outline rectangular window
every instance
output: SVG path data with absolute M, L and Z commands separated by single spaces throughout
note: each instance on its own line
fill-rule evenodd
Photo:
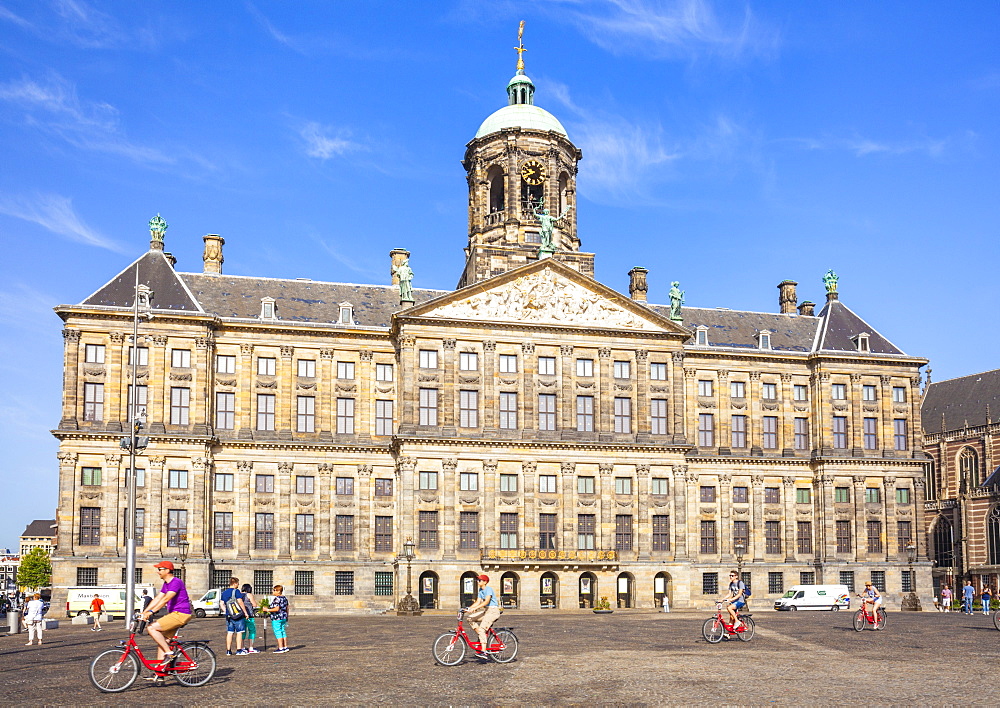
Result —
M 230 473 L 215 473 L 215 485 L 214 487 L 215 491 L 231 492 L 234 488 L 234 475 Z
M 810 521 L 798 521 L 796 524 L 796 531 L 797 553 L 802 554 L 812 554 L 812 525 Z
M 730 384 L 730 393 L 731 397 L 740 399 L 745 398 L 746 383 L 742 381 L 732 381 Z
M 539 475 L 539 492 L 546 493 L 557 493 L 557 477 L 554 475 Z
M 100 486 L 102 483 L 102 468 L 96 467 L 82 467 L 81 484 L 84 486 Z
M 276 372 L 276 359 L 273 357 L 258 357 L 257 362 L 257 374 L 259 375 L 274 376 Z
M 731 419 L 731 447 L 739 449 L 746 448 L 746 424 L 747 416 L 743 415 L 733 415 Z
M 337 434 L 354 434 L 354 422 L 355 400 L 352 398 L 337 398 Z
M 473 472 L 460 472 L 460 491 L 478 491 L 478 474 Z
M 336 515 L 335 524 L 335 551 L 354 551 L 354 515 Z
M 168 488 L 175 489 L 188 489 L 188 470 L 180 470 L 172 469 L 168 471 Z
M 614 361 L 613 366 L 613 377 L 617 379 L 630 379 L 630 361 Z
M 886 592 L 885 581 L 885 571 L 871 571 L 871 580 L 876 589 L 878 589 L 880 593 Z
M 744 555 L 748 553 L 749 549 L 749 521 L 733 521 L 733 543 L 734 551 L 739 555 Z
M 340 496 L 353 496 L 354 492 L 354 477 L 337 477 L 335 480 L 335 493 Z
M 517 355 L 507 354 L 500 354 L 498 358 L 498 364 L 499 372 L 508 374 L 517 373 L 518 369 Z
M 581 494 L 595 494 L 595 478 L 591 476 L 582 476 L 577 478 L 577 491 Z
M 538 429 L 541 431 L 553 431 L 557 429 L 556 426 L 557 415 L 556 404 L 557 398 L 555 394 L 538 394 Z
M 712 397 L 714 394 L 713 380 L 698 380 L 698 395 L 705 397 Z
M 215 422 L 216 428 L 224 430 L 232 430 L 235 426 L 235 393 L 229 392 L 216 392 L 216 401 Z
M 353 380 L 355 377 L 355 363 L 353 362 L 337 361 L 337 379 Z
M 702 574 L 702 595 L 708 595 L 715 596 L 719 594 L 718 572 L 707 572 Z
M 867 536 L 867 545 L 869 553 L 881 553 L 883 550 L 882 535 L 882 523 L 878 520 L 870 520 L 866 522 Z
M 255 491 L 258 493 L 274 493 L 274 486 L 275 476 L 273 475 L 259 474 L 255 476 Z
M 805 450 L 809 449 L 809 422 L 807 418 L 794 418 L 794 449 L 799 450 Z
M 394 401 L 390 400 L 376 400 L 375 405 L 375 413 L 376 435 L 392 435 L 394 431 Z
M 93 587 L 98 585 L 98 571 L 97 567 L 89 568 L 78 567 L 77 570 L 76 582 L 77 586 Z
M 632 402 L 631 398 L 623 397 L 615 397 L 613 405 L 614 407 L 614 433 L 631 433 L 632 408 L 631 404 Z
M 478 535 L 479 525 L 478 512 L 460 512 L 460 531 L 459 548 L 469 550 L 479 548 L 479 539 Z
M 518 415 L 517 393 L 511 392 L 500 392 L 499 397 L 500 416 L 499 423 L 499 429 L 517 429 L 518 425 L 517 419 Z
M 466 428 L 476 428 L 479 424 L 478 420 L 479 404 L 479 392 L 475 390 L 461 390 L 459 400 L 460 406 L 459 427 Z
M 877 504 L 881 502 L 881 490 L 877 487 L 869 487 L 865 489 L 865 503 Z
M 914 591 L 912 579 L 911 571 L 907 570 L 901 570 L 901 591 L 905 593 Z
M 538 359 L 538 373 L 541 375 L 555 375 L 556 371 L 556 361 L 555 357 L 540 356 Z
M 299 359 L 297 362 L 297 376 L 304 378 L 315 378 L 316 364 L 316 360 L 306 359 Z
M 557 514 L 539 514 L 539 549 L 548 550 L 555 550 L 557 547 Z
M 393 478 L 376 478 L 375 483 L 375 497 L 393 497 Z
M 714 503 L 716 500 L 716 487 L 712 486 L 701 486 L 700 488 L 699 501 L 705 503 Z
M 419 548 L 436 550 L 438 547 L 438 511 L 419 511 L 419 535 L 418 542 Z
M 904 403 L 907 401 L 906 388 L 904 387 L 892 387 L 892 399 L 894 403 Z
M 315 478 L 312 476 L 297 475 L 295 478 L 296 482 L 295 487 L 297 494 L 313 494 L 315 487 Z
M 381 596 L 392 597 L 394 593 L 393 577 L 394 573 L 390 571 L 375 571 L 374 583 L 374 596 Z
M 898 504 L 905 505 L 910 504 L 911 497 L 909 488 L 902 487 L 896 489 L 896 503 Z
M 776 504 L 780 503 L 780 491 L 778 487 L 766 487 L 764 490 L 764 503 L 769 504 Z
M 765 449 L 776 449 L 778 446 L 778 418 L 775 416 L 764 416 L 762 431 L 763 435 L 762 440 L 762 447 Z
M 876 401 L 876 386 L 872 385 L 864 385 L 862 388 L 862 401 Z
M 733 494 L 733 503 L 748 503 L 749 499 L 749 489 L 745 486 L 735 486 L 732 488 Z
M 462 371 L 478 371 L 478 354 L 475 352 L 459 352 L 459 369 Z
M 807 585 L 811 585 L 815 584 L 816 575 L 814 571 L 800 571 L 800 584 Z
M 854 571 L 839 571 L 839 580 L 840 584 L 845 585 L 852 594 L 855 590 L 855 586 Z
M 803 504 L 807 504 L 811 503 L 811 488 L 796 488 L 796 503 Z
M 99 422 L 103 420 L 104 384 L 96 383 L 84 383 L 84 421 L 88 421 Z
M 591 550 L 595 548 L 595 540 L 596 518 L 595 514 L 578 514 L 578 541 L 577 548 L 583 550 Z
M 179 546 L 180 541 L 187 539 L 187 510 L 169 509 L 167 513 L 167 546 Z
M 765 554 L 778 554 L 782 553 L 780 532 L 780 521 L 765 521 Z
M 652 528 L 651 551 L 670 551 L 670 524 L 668 515 L 652 515 Z
M 835 503 L 850 503 L 850 487 L 836 487 L 834 491 L 834 499 Z
M 867 417 L 863 419 L 863 441 L 864 449 L 869 450 L 876 450 L 878 445 L 877 427 L 879 419 Z
M 836 526 L 836 553 L 850 553 L 852 549 L 851 538 L 851 532 L 850 521 L 843 521 L 839 520 L 835 522 Z
M 699 414 L 698 443 L 699 447 L 714 447 L 714 414 Z
M 906 419 L 893 419 L 894 437 L 894 450 L 900 451 L 904 451 L 908 449 L 907 423 Z
M 762 384 L 762 399 L 769 400 L 773 400 L 777 399 L 777 386 L 775 383 L 771 383 L 767 382 Z
M 132 418 L 148 406 L 148 387 L 145 385 L 138 385 L 134 387 L 129 383 L 128 389 L 127 408 L 129 417 Z
M 576 430 L 591 433 L 594 429 L 594 400 L 593 396 L 576 396 L 576 403 L 577 423 Z
M 667 380 L 667 364 L 665 363 L 654 362 L 650 364 L 650 380 L 663 381 Z
M 138 366 L 148 366 L 148 347 L 138 347 Z M 132 367 L 135 356 L 133 347 L 129 347 L 128 360 L 128 365 Z
M 393 364 L 378 363 L 375 365 L 376 381 L 385 382 L 392 382 L 394 379 Z
M 171 349 L 171 364 L 172 368 L 190 368 L 190 350 L 184 349 Z
M 341 596 L 354 596 L 354 571 L 335 571 L 335 583 L 334 594 Z
M 847 418 L 843 416 L 833 416 L 833 447 L 836 449 L 847 449 Z
M 232 569 L 221 569 L 216 567 L 212 571 L 210 578 L 210 587 L 217 588 L 221 587 L 223 588 L 227 586 L 233 574 Z
M 615 550 L 628 551 L 632 550 L 633 544 L 633 538 L 632 525 L 633 517 L 630 515 L 616 515 L 615 520 Z
M 225 374 L 236 374 L 236 355 L 224 355 L 220 354 L 216 356 L 216 373 Z
M 135 530 L 134 528 L 136 546 L 144 546 L 145 518 L 145 508 L 136 508 L 135 525 Z M 136 571 L 141 573 L 141 569 L 136 569 Z
M 516 474 L 501 474 L 500 475 L 500 492 L 516 492 L 518 489 L 518 484 L 517 482 L 518 478 Z
M 576 375 L 579 377 L 593 377 L 593 359 L 581 358 L 576 360 Z
M 518 548 L 518 513 L 500 513 L 500 545 L 501 549 L 514 549 Z
M 105 363 L 105 345 L 95 344 L 85 344 L 85 363 L 92 363 L 101 364 Z
M 782 572 L 768 572 L 768 592 L 771 594 L 780 594 L 784 593 L 783 574 Z
M 632 479 L 627 477 L 615 477 L 615 493 L 621 495 L 632 495 Z
M 436 426 L 438 423 L 438 389 L 422 388 L 419 391 L 419 424 L 425 426 Z
M 438 369 L 438 352 L 435 350 L 419 350 L 419 367 L 429 369 Z
M 797 384 L 793 386 L 793 401 L 808 401 L 808 387 L 805 385 L 801 385 Z
M 276 396 L 272 394 L 257 394 L 257 430 L 262 431 L 273 431 L 275 428 L 275 404 Z
M 419 474 L 419 489 L 424 490 L 436 490 L 438 487 L 438 472 L 421 471 Z
M 101 509 L 98 507 L 80 507 L 79 545 L 90 546 L 95 546 L 100 545 L 100 515 Z
M 311 396 L 297 396 L 297 431 L 302 432 L 311 433 L 315 432 L 315 397 Z
M 654 495 L 669 495 L 669 482 L 667 478 L 657 478 L 653 477 L 651 481 L 651 493 Z
M 650 433 L 656 435 L 664 435 L 668 433 L 667 422 L 667 399 L 650 399 L 650 405 L 651 427 Z
M 213 547 L 218 548 L 233 548 L 233 512 L 214 512 L 213 535 Z
M 897 549 L 900 555 L 906 554 L 908 545 L 913 541 L 912 528 L 912 522 L 908 521 L 897 521 Z
M 314 595 L 314 571 L 294 571 L 293 579 L 294 581 L 294 595 Z
M 831 396 L 833 400 L 846 400 L 846 384 L 831 384 Z
M 713 520 L 702 520 L 700 523 L 700 552 L 704 554 L 713 554 L 717 553 L 716 529 L 716 522 Z
M 273 570 L 254 570 L 253 575 L 253 594 L 260 596 L 271 595 L 274 585 Z
M 189 421 L 190 403 L 190 389 L 185 387 L 171 387 L 171 402 L 170 423 L 173 425 L 188 425 Z
M 314 550 L 314 514 L 296 514 L 295 519 L 295 550 Z
M 380 552 L 391 552 L 393 549 L 393 517 L 389 516 L 375 516 L 375 551 Z

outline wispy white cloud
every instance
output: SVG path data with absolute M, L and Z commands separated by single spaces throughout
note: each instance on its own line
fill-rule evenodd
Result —
M 363 151 L 367 148 L 360 143 L 350 139 L 350 130 L 325 126 L 313 120 L 304 124 L 299 130 L 299 135 L 303 141 L 306 155 L 325 160 L 352 152 Z
M 313 239 L 322 249 L 336 261 L 351 271 L 370 279 L 382 279 L 387 277 L 386 272 L 380 272 L 371 266 L 360 263 L 338 249 L 326 239 L 314 234 Z
M 248 2 L 246 6 L 249 13 L 254 20 L 274 40 L 298 52 L 302 52 L 302 48 L 288 35 L 282 32 L 252 3 Z
M 977 137 L 974 132 L 967 131 L 963 134 L 938 138 L 921 136 L 892 140 L 885 139 L 879 140 L 856 135 L 845 137 L 828 136 L 819 138 L 792 138 L 776 141 L 787 143 L 805 150 L 826 151 L 844 151 L 852 153 L 858 157 L 881 154 L 887 155 L 923 154 L 929 157 L 939 158 L 956 149 L 963 149 Z
M 32 24 L 27 20 L 14 13 L 5 7 L 0 6 L 0 20 L 1 20 L 13 23 L 23 28 L 28 29 L 32 28 Z
M 80 243 L 119 252 L 125 252 L 121 246 L 89 226 L 75 213 L 71 199 L 55 194 L 32 194 L 32 195 L 8 196 L 0 198 L 0 213 L 39 225 L 54 233 Z
M 50 293 L 42 292 L 25 283 L 12 283 L 8 282 L 0 292 L 0 324 L 6 329 L 14 329 L 39 333 L 50 332 L 53 325 L 53 307 L 57 302 L 57 297 Z

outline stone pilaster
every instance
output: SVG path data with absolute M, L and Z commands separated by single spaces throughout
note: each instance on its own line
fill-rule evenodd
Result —
M 459 391 L 455 384 L 455 370 L 457 366 L 455 359 L 456 339 L 446 337 L 443 341 L 443 353 L 442 357 L 443 373 L 443 384 L 439 401 L 440 410 L 439 415 L 439 423 L 442 427 L 442 434 L 446 436 L 453 436 L 458 420 L 459 398 Z
M 336 383 L 334 366 L 335 349 L 325 348 L 320 350 L 319 370 L 317 374 L 316 428 L 319 432 L 320 440 L 329 441 L 333 440 L 333 432 L 336 428 L 336 409 L 333 390 Z
M 189 543 L 189 559 L 203 559 L 208 557 L 211 542 L 212 530 L 212 513 L 211 498 L 213 459 L 211 455 L 192 457 L 189 484 L 191 491 L 192 514 L 188 521 L 189 525 L 188 539 Z
M 255 532 L 255 519 L 252 502 L 253 476 L 253 462 L 249 460 L 241 460 L 236 463 L 237 469 L 234 481 L 235 502 L 234 519 L 234 539 L 237 550 L 237 558 L 242 560 L 249 559 Z M 237 523 L 236 519 L 240 517 L 246 520 L 246 532 L 242 534 L 236 534 Z
M 649 474 L 650 470 L 650 464 L 635 464 L 635 478 L 636 484 L 634 492 L 634 506 L 636 510 L 633 528 L 634 541 L 633 546 L 639 560 L 650 560 L 652 548 L 652 521 L 649 514 L 650 484 Z
M 855 560 L 858 562 L 864 562 L 867 556 L 866 513 L 865 508 L 865 476 L 857 475 L 852 478 L 853 485 L 855 532 Z
M 536 371 L 535 345 L 531 342 L 522 342 L 519 371 L 522 392 L 521 411 L 519 426 L 523 431 L 538 430 L 538 424 L 536 413 L 535 375 Z
M 673 420 L 671 429 L 674 444 L 686 444 L 688 440 L 688 431 L 685 424 L 685 378 L 683 374 L 684 352 L 678 351 L 672 353 L 672 365 L 670 377 L 670 383 L 672 387 L 671 407 Z
M 688 465 L 672 465 L 673 478 L 671 491 L 674 501 L 671 532 L 673 537 L 674 555 L 674 561 L 683 561 L 689 559 L 687 527 L 686 499 L 687 495 L 687 489 L 685 481 Z
M 795 456 L 794 445 L 794 417 L 792 375 L 787 373 L 780 374 L 779 409 L 778 446 L 783 457 L 791 457 Z
M 565 434 L 571 434 L 576 428 L 574 417 L 575 411 L 574 383 L 575 377 L 575 363 L 572 357 L 574 349 L 572 345 L 560 345 L 561 395 L 559 405 L 560 429 Z
M 850 382 L 849 403 L 850 415 L 848 422 L 848 446 L 853 457 L 860 457 L 864 455 L 862 440 L 863 430 L 863 416 L 861 400 L 862 386 L 862 376 L 858 374 L 850 374 Z
M 280 461 L 278 465 L 278 471 L 275 481 L 274 507 L 273 507 L 275 530 L 275 546 L 278 560 L 291 560 L 291 552 L 295 530 L 295 521 L 292 500 L 294 463 L 287 461 Z M 355 529 L 356 538 L 359 530 Z M 283 377 L 284 382 L 289 380 Z
M 565 515 L 572 514 L 577 510 L 575 476 L 575 462 L 562 462 L 561 467 L 561 476 L 562 508 Z M 562 542 L 561 547 L 567 549 L 575 549 L 577 545 L 574 537 L 576 518 L 566 519 L 563 525 Z M 595 479 L 595 492 L 597 491 L 596 486 L 600 482 Z M 537 491 L 537 482 L 535 487 Z
M 146 337 L 149 344 L 148 351 L 148 372 L 164 372 L 158 375 L 154 373 L 148 380 L 147 399 L 150 404 L 159 415 L 150 421 L 149 426 L 150 432 L 154 434 L 161 434 L 166 432 L 165 424 L 170 421 L 170 392 L 169 371 L 171 363 L 167 351 L 168 337 L 161 335 Z M 167 519 L 163 519 L 164 525 Z
M 416 502 L 418 498 L 415 474 L 417 459 L 409 457 L 399 457 L 396 462 L 396 478 L 399 502 L 399 517 L 398 524 L 402 537 L 399 541 L 398 545 L 407 538 L 411 538 L 419 545 L 419 541 L 416 531 Z
M 794 477 L 782 477 L 783 486 L 784 516 L 783 525 L 785 562 L 794 562 L 796 558 L 796 541 L 795 537 L 796 529 L 795 497 L 796 491 Z
M 319 559 L 324 560 L 332 559 L 335 533 L 334 516 L 330 511 L 334 505 L 333 495 L 334 489 L 333 484 L 333 466 L 325 462 L 317 464 L 316 490 L 318 494 L 318 503 L 316 525 L 314 529 L 318 543 Z
M 614 524 L 615 510 L 614 465 L 610 463 L 600 463 L 599 468 L 599 477 L 596 481 L 600 486 L 596 491 L 598 496 L 600 508 L 597 520 L 597 537 L 595 541 L 595 547 L 607 549 L 614 548 L 614 536 L 615 528 Z
M 369 464 L 357 464 L 357 472 L 356 491 L 358 503 L 358 512 L 355 530 L 357 551 L 359 560 L 370 560 L 374 551 L 374 517 L 372 510 L 374 487 L 371 477 L 373 467 Z
M 895 504 L 895 486 L 896 478 L 892 476 L 887 476 L 882 479 L 883 487 L 883 525 L 885 536 L 885 550 L 887 563 L 906 558 L 905 548 L 901 549 L 897 547 L 898 536 L 897 531 Z M 914 519 L 912 528 L 914 534 L 918 533 Z
M 150 496 L 150 503 L 147 508 L 146 517 L 145 550 L 150 557 L 162 556 L 166 547 L 166 532 L 167 526 L 166 509 L 163 503 L 167 482 L 164 478 L 165 456 L 151 455 L 147 457 L 149 464 L 146 474 L 146 487 Z
M 280 357 L 277 363 L 277 379 L 275 427 L 279 439 L 292 440 L 292 431 L 296 429 L 297 405 L 295 398 L 295 376 L 292 368 L 293 362 L 294 347 L 287 345 L 283 345 L 279 347 Z
M 131 378 L 123 375 L 123 345 L 126 337 L 120 332 L 112 331 L 109 335 L 109 345 L 107 345 L 105 366 L 107 373 L 105 411 L 108 431 L 116 431 L 128 430 L 127 423 L 127 396 Z
M 441 482 L 439 489 L 442 499 L 442 536 L 439 541 L 443 559 L 452 560 L 456 558 L 459 532 L 458 520 L 460 505 L 456 500 L 456 492 L 459 488 L 459 474 L 457 470 L 458 460 L 454 458 L 446 458 L 441 461 Z M 480 481 L 481 490 L 485 488 L 486 483 L 485 474 L 482 474 Z
M 214 424 L 212 412 L 213 408 L 211 399 L 215 372 L 214 361 L 215 341 L 211 335 L 197 338 L 194 355 L 195 360 L 191 390 L 191 414 L 192 431 L 199 435 L 208 435 L 213 428 Z
M 497 389 L 496 342 L 491 340 L 483 341 L 482 386 L 483 397 L 482 404 L 482 410 L 483 418 L 482 422 L 484 433 L 496 431 L 498 423 L 498 398 Z
M 763 562 L 763 554 L 764 546 L 761 536 L 763 532 L 763 489 L 764 479 L 762 475 L 753 475 L 751 479 L 752 491 L 751 501 L 752 509 L 752 521 L 748 541 L 746 556 L 752 558 L 754 562 Z
M 76 430 L 79 426 L 79 421 L 82 416 L 79 407 L 83 402 L 82 387 L 79 381 L 80 340 L 81 334 L 79 330 L 65 328 L 62 332 L 64 340 L 64 367 L 62 405 L 62 414 L 59 426 L 60 430 Z
M 253 439 L 255 403 L 254 397 L 255 389 L 255 372 L 253 368 L 253 358 L 254 344 L 245 343 L 240 345 L 240 354 L 237 372 L 239 385 L 236 393 L 237 405 L 236 424 L 239 439 L 246 440 Z
M 635 409 L 633 413 L 633 431 L 638 442 L 650 441 L 651 429 L 651 422 L 649 404 L 649 375 L 648 350 L 638 348 L 635 352 L 635 371 L 632 378 L 635 382 Z

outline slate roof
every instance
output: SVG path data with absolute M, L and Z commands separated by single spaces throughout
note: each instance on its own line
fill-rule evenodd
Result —
M 966 426 L 972 427 L 986 425 L 988 417 L 995 422 L 1000 416 L 1000 369 L 990 371 L 933 383 L 928 386 L 921 407 L 922 425 L 925 433 L 931 434 L 960 429 Z M 942 427 L 942 415 L 945 419 Z
M 162 251 L 149 250 L 81 304 L 129 308 L 133 307 L 136 279 L 136 269 L 139 269 L 139 282 L 151 288 L 154 292 L 153 309 L 178 310 L 198 312 L 203 311 L 180 279 Z
M 686 308 L 682 309 L 684 327 L 694 330 L 698 326 L 708 327 L 708 342 L 710 346 L 720 346 L 758 349 L 756 333 L 763 329 L 772 330 L 771 345 L 773 350 L 807 352 L 811 350 L 819 320 L 815 317 L 804 317 L 796 315 L 702 308 Z M 649 305 L 650 309 L 668 318 L 671 310 L 668 305 Z
M 55 520 L 34 520 L 29 524 L 21 535 L 23 537 L 45 537 L 54 538 L 56 535 L 56 524 Z
M 828 301 L 819 316 L 822 322 L 816 347 L 817 350 L 838 351 L 858 351 L 857 342 L 851 338 L 862 333 L 869 334 L 870 353 L 904 355 L 901 351 L 845 305 L 838 300 Z

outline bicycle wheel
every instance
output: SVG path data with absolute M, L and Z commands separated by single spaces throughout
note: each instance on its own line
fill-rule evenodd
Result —
M 489 656 L 495 661 L 499 663 L 507 663 L 513 660 L 517 654 L 518 650 L 518 641 L 514 633 L 509 630 L 500 630 L 488 638 L 490 646 L 497 642 L 503 643 L 503 649 L 496 651 L 492 651 L 488 652 Z
M 741 620 L 746 626 L 746 630 L 742 632 L 738 632 L 737 635 L 741 641 L 748 642 L 753 638 L 755 630 L 755 624 L 751 617 L 742 617 Z
M 863 609 L 857 611 L 854 616 L 853 622 L 853 626 L 855 630 L 859 632 L 863 630 L 867 623 Z
M 705 620 L 702 632 L 706 641 L 713 644 L 720 643 L 726 632 L 722 621 L 715 617 Z
M 436 662 L 445 666 L 452 666 L 456 665 L 462 661 L 464 657 L 466 648 L 465 642 L 454 632 L 446 632 L 438 637 L 433 644 L 433 654 Z
M 173 664 L 172 673 L 181 685 L 192 687 L 203 685 L 213 678 L 216 670 L 217 662 L 215 654 L 207 645 L 197 642 L 188 642 L 180 645 L 180 654 Z
M 884 609 L 881 608 L 877 611 L 875 628 L 876 629 L 882 630 L 886 625 L 887 619 L 887 615 Z
M 103 692 L 120 692 L 129 688 L 135 681 L 139 673 L 138 663 L 136 658 L 130 651 L 127 655 L 123 649 L 109 649 L 96 656 L 92 661 L 89 668 L 90 679 L 95 688 Z
M 1000 630 L 1000 611 L 998 611 L 993 614 L 993 622 L 996 628 L 996 629 Z

